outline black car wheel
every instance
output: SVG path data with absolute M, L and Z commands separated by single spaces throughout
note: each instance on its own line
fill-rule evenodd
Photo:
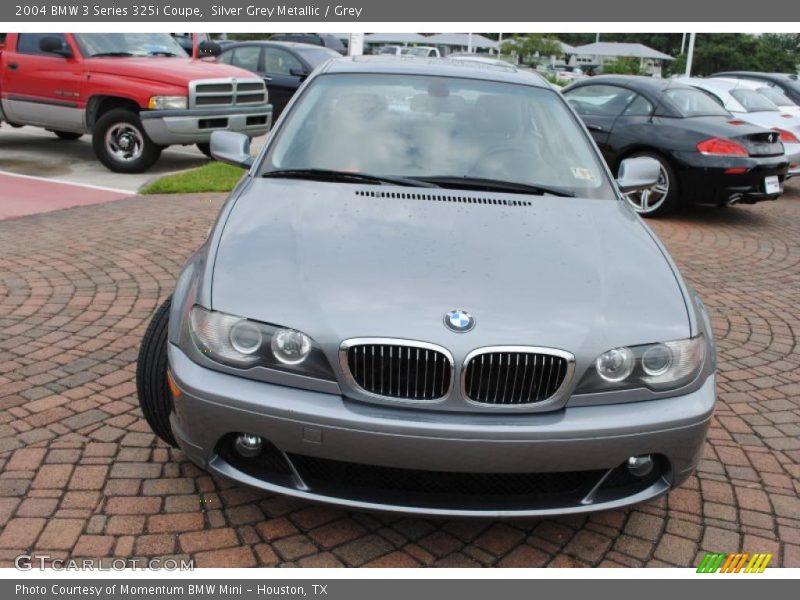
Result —
M 169 417 L 173 409 L 173 398 L 168 381 L 167 347 L 168 341 L 168 328 L 171 296 L 158 308 L 144 335 L 137 360 L 136 380 L 137 392 L 141 409 L 147 422 L 155 434 L 171 446 L 178 447 L 171 429 Z
M 107 112 L 100 117 L 93 128 L 93 148 L 98 158 L 106 167 L 115 172 L 126 173 L 139 173 L 145 171 L 157 161 L 161 153 L 161 147 L 155 144 L 146 134 L 138 114 L 128 109 L 114 109 Z
M 667 214 L 676 208 L 678 201 L 678 187 L 675 172 L 666 160 L 661 156 L 654 153 L 642 152 L 631 155 L 625 158 L 646 157 L 656 160 L 660 166 L 659 178 L 655 186 L 640 191 L 627 193 L 622 195 L 630 205 L 643 217 L 653 217 Z

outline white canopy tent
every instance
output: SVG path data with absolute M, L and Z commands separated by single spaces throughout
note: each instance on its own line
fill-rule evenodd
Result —
M 452 51 L 461 50 L 488 50 L 496 52 L 498 51 L 500 44 L 497 42 L 477 33 L 439 33 L 426 38 L 426 44 L 436 46 L 445 46 Z

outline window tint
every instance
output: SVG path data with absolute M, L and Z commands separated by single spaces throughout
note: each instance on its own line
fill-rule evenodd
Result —
M 303 70 L 303 67 L 299 60 L 286 51 L 278 48 L 265 48 L 264 65 L 265 63 L 265 72 L 273 74 L 286 75 L 291 75 L 291 69 Z
M 233 50 L 233 57 L 230 64 L 251 71 L 259 71 L 261 51 L 261 47 L 257 46 L 241 46 L 243 47 L 238 47 Z
M 711 93 L 704 90 L 680 88 L 671 88 L 664 91 L 664 96 L 669 99 L 676 105 L 682 116 L 686 117 L 703 116 L 712 116 L 716 115 L 725 116 L 730 116 L 730 113 L 723 107 L 722 102 L 711 95 Z
M 764 96 L 753 90 L 747 89 L 733 89 L 730 93 L 745 109 L 748 112 L 778 111 L 777 106 Z
M 773 87 L 764 86 L 757 89 L 757 91 L 778 106 L 795 106 L 795 103 L 782 91 Z
M 587 85 L 566 93 L 567 100 L 580 115 L 614 117 L 619 116 L 632 100 L 636 94 L 634 91 L 616 86 L 602 85 Z
M 637 95 L 635 99 L 630 103 L 623 113 L 623 116 L 649 116 L 653 110 L 653 106 L 647 99 L 640 95 Z
M 17 52 L 27 54 L 33 54 L 51 56 L 56 56 L 54 54 L 42 52 L 39 47 L 40 40 L 46 37 L 54 37 L 60 39 L 63 45 L 66 45 L 65 37 L 63 33 L 22 33 L 18 35 Z
M 229 49 L 223 51 L 219 56 L 217 60 L 219 63 L 226 64 L 231 64 L 233 57 L 234 52 L 233 49 Z
M 295 49 L 298 54 L 313 68 L 332 58 L 340 57 L 341 55 L 333 50 L 327 48 L 319 47 L 311 48 L 305 47 Z

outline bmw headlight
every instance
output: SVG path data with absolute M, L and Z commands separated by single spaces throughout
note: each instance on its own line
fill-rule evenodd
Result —
M 646 387 L 656 391 L 660 391 L 682 387 L 692 381 L 702 369 L 706 355 L 706 340 L 701 334 L 693 338 L 638 346 L 613 348 L 601 354 L 587 370 L 576 391 L 577 394 Z
M 326 357 L 314 341 L 305 333 L 292 329 L 280 327 L 194 306 L 190 310 L 188 320 L 188 342 L 192 345 L 191 349 L 218 363 L 235 368 L 246 369 L 258 366 L 291 372 L 317 378 L 333 380 L 334 376 Z
M 186 96 L 154 96 L 149 99 L 148 108 L 152 110 L 182 109 L 186 109 L 188 106 L 188 101 Z

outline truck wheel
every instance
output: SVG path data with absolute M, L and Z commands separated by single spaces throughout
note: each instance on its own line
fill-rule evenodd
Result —
M 63 140 L 70 141 L 76 140 L 80 138 L 83 134 L 79 133 L 62 131 L 53 131 L 57 137 Z
M 199 150 L 209 158 L 213 158 L 213 157 L 210 150 L 210 143 L 197 143 L 196 146 Z
M 152 319 L 144 335 L 137 360 L 136 380 L 137 392 L 141 409 L 146 420 L 153 432 L 170 446 L 177 447 L 177 443 L 172 432 L 169 420 L 169 416 L 173 409 L 173 398 L 167 378 L 167 345 L 168 325 L 171 300 L 171 295 L 158 309 Z
M 102 164 L 114 172 L 125 173 L 137 173 L 144 172 L 158 160 L 161 150 L 147 135 L 137 114 L 127 109 L 113 109 L 102 115 L 97 121 L 93 129 L 92 142 L 95 153 Z

